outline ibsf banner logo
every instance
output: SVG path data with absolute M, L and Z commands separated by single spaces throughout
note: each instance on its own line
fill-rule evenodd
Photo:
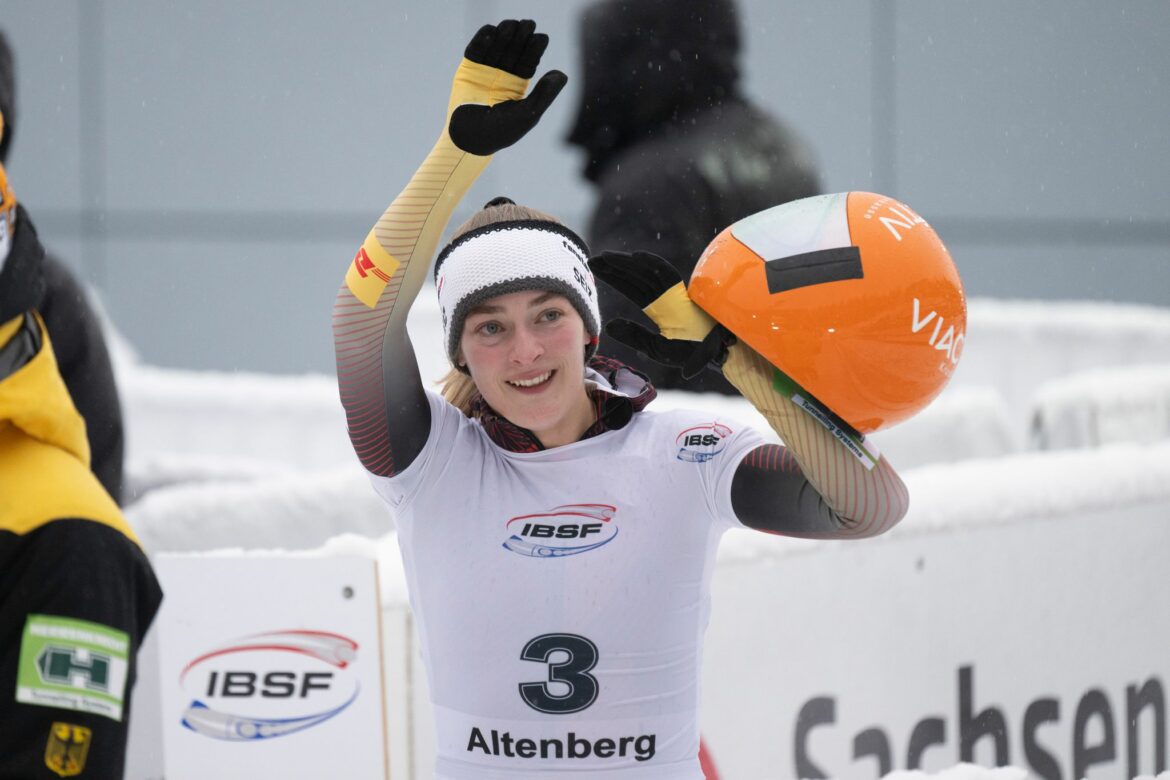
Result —
M 285 736 L 319 725 L 342 712 L 356 700 L 360 686 L 350 664 L 356 660 L 358 644 L 345 636 L 321 631 L 291 630 L 254 634 L 208 650 L 188 663 L 180 674 L 180 685 L 192 699 L 182 716 L 182 725 L 200 735 L 226 741 L 252 742 Z
M 676 459 L 687 462 L 704 463 L 712 459 L 720 453 L 724 447 L 723 441 L 734 432 L 728 426 L 717 423 L 711 423 L 690 427 L 683 430 L 677 435 L 675 444 L 678 448 Z
M 595 550 L 611 542 L 618 534 L 618 526 L 612 521 L 617 508 L 604 504 L 574 504 L 558 506 L 546 512 L 513 517 L 506 522 L 507 537 L 502 546 L 506 549 L 521 555 L 538 558 L 557 558 L 575 555 Z

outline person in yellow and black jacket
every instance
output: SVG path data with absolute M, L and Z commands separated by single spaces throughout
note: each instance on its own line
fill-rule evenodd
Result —
M 44 252 L 24 209 L 17 205 L 0 164 L 0 664 L 0 778 L 122 777 L 138 648 L 160 605 L 162 593 L 148 560 L 118 508 L 90 470 L 85 426 L 60 376 L 50 341 L 37 309 L 43 289 L 42 264 Z

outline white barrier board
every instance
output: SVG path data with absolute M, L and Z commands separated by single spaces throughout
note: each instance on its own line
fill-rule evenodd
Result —
M 388 776 L 379 625 L 379 605 L 376 562 L 358 557 L 329 558 L 176 556 L 160 555 L 154 563 L 166 596 L 158 618 L 162 720 L 166 778 L 173 780 L 336 777 L 385 780 Z
M 706 643 L 702 730 L 722 775 L 731 778 L 831 777 L 840 780 L 873 780 L 891 769 L 919 768 L 933 773 L 965 760 L 985 766 L 1008 764 L 1028 769 L 1030 777 L 1114 780 L 1165 770 L 1170 674 L 1170 588 L 1166 588 L 1169 502 L 1162 500 L 1107 510 L 1086 510 L 1057 517 L 905 537 L 816 546 L 807 551 L 724 563 L 716 570 L 713 615 Z

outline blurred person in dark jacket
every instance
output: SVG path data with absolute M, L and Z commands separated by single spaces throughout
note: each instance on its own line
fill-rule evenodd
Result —
M 44 296 L 39 305 L 39 311 L 52 338 L 61 374 L 77 408 L 83 418 L 92 458 L 92 469 L 108 493 L 120 504 L 122 500 L 124 445 L 122 412 L 108 351 L 98 319 L 81 284 L 60 260 L 47 254 L 43 263 Z M 0 164 L 6 164 L 14 132 L 16 109 L 16 71 L 14 53 L 0 30 L 0 113 L 6 121 L 0 137 Z
M 161 602 L 161 590 L 147 558 L 121 512 L 90 469 L 86 429 L 57 368 L 52 337 L 36 308 L 44 293 L 43 250 L 26 212 L 18 205 L 0 163 L 0 778 L 122 778 L 128 732 L 130 697 L 137 673 L 137 653 Z
M 666 0 L 600 0 L 586 7 L 580 22 L 584 82 L 579 110 L 567 141 L 585 151 L 584 176 L 597 187 L 598 197 L 585 239 L 594 250 L 650 251 L 671 261 L 687 280 L 704 248 L 717 233 L 743 217 L 778 204 L 821 193 L 811 149 L 786 126 L 746 99 L 739 90 L 740 30 L 735 0 L 699 0 L 683 3 Z M 715 372 L 705 372 L 694 380 L 683 380 L 679 371 L 647 360 L 611 338 L 602 342 L 601 351 L 646 372 L 656 387 L 736 394 L 730 384 Z M 604 285 L 599 291 L 603 321 L 642 318 L 634 306 Z

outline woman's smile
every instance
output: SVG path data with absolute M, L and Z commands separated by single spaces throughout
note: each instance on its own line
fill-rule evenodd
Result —
M 553 369 L 527 378 L 518 378 L 506 380 L 508 384 L 521 391 L 541 391 L 550 380 L 556 372 Z

